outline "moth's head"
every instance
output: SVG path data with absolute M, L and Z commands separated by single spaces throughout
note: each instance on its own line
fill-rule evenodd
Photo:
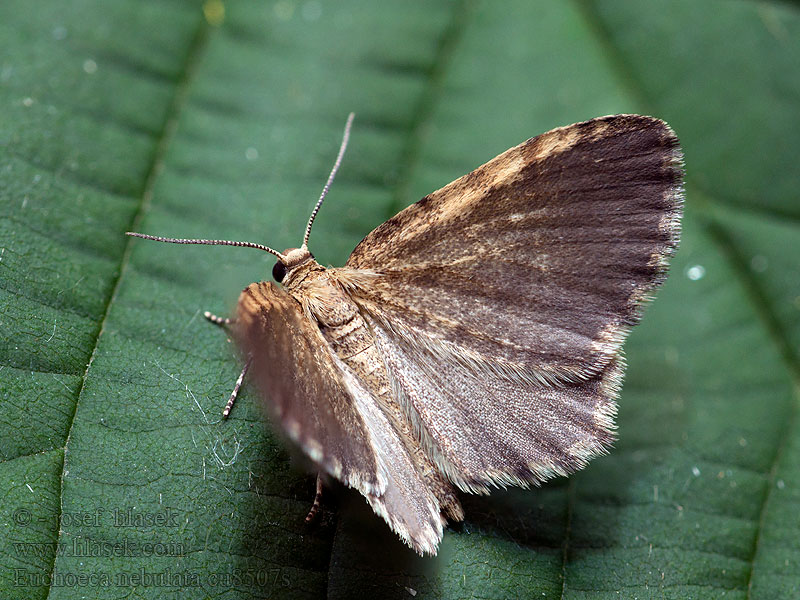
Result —
M 279 255 L 278 259 L 273 268 L 272 273 L 274 279 L 280 283 L 294 270 L 310 261 L 314 261 L 314 257 L 306 247 L 299 248 L 289 248 Z

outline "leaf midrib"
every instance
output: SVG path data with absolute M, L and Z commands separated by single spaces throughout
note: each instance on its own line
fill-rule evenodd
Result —
M 199 18 L 196 31 L 190 42 L 181 68 L 175 84 L 175 91 L 160 128 L 160 133 L 146 177 L 138 207 L 130 224 L 130 230 L 136 230 L 149 210 L 156 181 L 161 173 L 167 151 L 176 133 L 180 114 L 186 103 L 189 90 L 210 34 L 211 27 L 204 18 Z M 58 525 L 54 546 L 58 548 L 63 530 L 62 525 L 64 506 L 64 482 L 68 462 L 70 441 L 79 404 L 112 308 L 129 264 L 133 239 L 128 238 L 120 262 L 120 267 L 109 294 L 90 357 L 84 371 L 71 415 L 63 448 L 62 468 L 60 473 Z M 54 581 L 55 568 L 58 555 L 56 550 L 50 569 L 50 581 Z M 50 586 L 48 593 L 48 599 L 54 588 Z

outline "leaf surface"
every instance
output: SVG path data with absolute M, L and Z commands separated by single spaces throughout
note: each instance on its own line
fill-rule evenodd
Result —
M 350 598 L 354 597 L 493 598 L 793 597 L 800 588 L 800 432 L 797 421 L 800 335 L 800 170 L 800 15 L 795 4 L 728 0 L 525 2 L 294 2 L 81 0 L 70 4 L 8 0 L 0 8 L 0 362 L 0 595 L 4 598 Z M 531 490 L 500 491 L 489 497 L 463 497 L 468 520 L 447 531 L 438 558 L 419 559 L 399 543 L 358 497 L 334 488 L 324 518 L 316 528 L 302 524 L 313 494 L 313 480 L 280 440 L 263 427 L 256 392 L 247 387 L 226 423 L 219 415 L 240 369 L 235 347 L 201 313 L 229 314 L 242 287 L 270 275 L 272 258 L 247 249 L 160 245 L 124 237 L 128 229 L 161 235 L 249 240 L 282 248 L 296 246 L 334 157 L 346 114 L 358 113 L 347 157 L 312 233 L 311 246 L 319 262 L 341 265 L 360 238 L 396 211 L 534 134 L 603 114 L 635 112 L 662 117 L 676 130 L 686 153 L 687 203 L 683 240 L 669 279 L 626 345 L 629 368 L 620 403 L 619 440 L 613 452 L 574 476 Z

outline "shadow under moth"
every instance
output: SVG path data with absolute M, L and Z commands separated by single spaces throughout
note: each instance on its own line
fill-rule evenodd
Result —
M 226 417 L 248 368 L 254 374 L 265 406 L 276 422 L 322 472 L 359 491 L 402 540 L 419 553 L 436 553 L 447 518 L 457 522 L 465 517 L 455 490 L 484 494 L 493 486 L 527 486 L 583 468 L 590 459 L 607 451 L 615 436 L 613 419 L 624 370 L 622 344 L 646 302 L 666 276 L 669 260 L 678 246 L 683 199 L 682 155 L 676 136 L 662 120 L 638 115 L 607 116 L 555 129 L 520 144 L 398 213 L 363 238 L 342 268 L 326 268 L 317 263 L 307 247 L 311 226 L 343 157 L 352 121 L 350 114 L 337 160 L 307 226 L 302 246 L 279 252 L 256 243 L 133 235 L 157 241 L 245 246 L 264 250 L 277 256 L 272 282 L 253 283 L 241 293 L 235 319 L 208 318 L 230 328 L 247 362 L 225 411 Z

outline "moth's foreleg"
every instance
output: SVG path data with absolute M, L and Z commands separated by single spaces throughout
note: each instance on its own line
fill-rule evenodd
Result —
M 322 494 L 323 488 L 321 474 L 317 474 L 315 498 L 312 505 L 305 519 L 306 524 L 315 520 L 321 509 Z
M 230 413 L 246 374 L 252 361 L 252 357 L 249 356 L 243 368 L 222 414 L 222 418 L 227 418 Z M 236 319 L 220 317 L 208 311 L 204 311 L 204 317 L 214 324 L 220 326 L 224 327 L 232 325 Z
M 228 401 L 223 411 L 222 416 L 223 418 L 227 418 L 230 413 L 234 403 L 237 397 L 245 376 L 252 362 L 252 356 L 248 356 L 247 360 L 238 378 Z
M 234 323 L 235 319 L 220 317 L 208 311 L 204 311 L 204 315 L 206 319 L 215 324 L 221 326 L 228 326 Z

